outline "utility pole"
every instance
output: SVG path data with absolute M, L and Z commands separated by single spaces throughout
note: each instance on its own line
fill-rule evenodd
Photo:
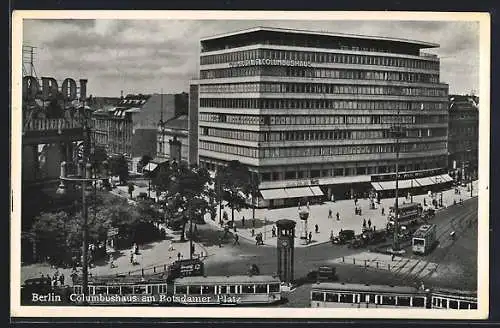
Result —
M 395 181 L 395 203 L 394 224 L 393 247 L 393 252 L 398 252 L 402 249 L 400 248 L 399 233 L 399 204 L 398 200 L 399 194 L 398 196 L 399 188 L 399 161 L 400 143 L 400 139 L 403 135 L 403 130 L 401 125 L 399 121 L 400 117 L 400 113 L 398 109 L 397 118 L 398 121 L 397 124 L 393 125 L 390 130 L 391 134 L 395 137 L 396 164 L 395 171 L 396 176 Z

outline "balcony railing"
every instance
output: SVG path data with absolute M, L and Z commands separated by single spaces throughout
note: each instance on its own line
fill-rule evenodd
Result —
M 82 128 L 81 122 L 77 120 L 69 120 L 62 118 L 57 119 L 32 119 L 28 122 L 23 125 L 23 131 L 40 131 L 61 130 L 78 128 Z

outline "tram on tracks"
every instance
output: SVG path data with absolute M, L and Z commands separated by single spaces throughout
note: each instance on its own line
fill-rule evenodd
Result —
M 436 237 L 436 224 L 427 224 L 419 227 L 415 232 L 412 237 L 412 250 L 414 254 L 425 255 L 429 253 L 436 245 L 437 240 Z
M 58 301 L 56 305 L 84 305 L 99 306 L 146 305 L 177 306 L 194 305 L 198 306 L 221 305 L 261 305 L 277 303 L 285 299 L 282 295 L 281 282 L 279 277 L 266 275 L 210 276 L 188 276 L 170 280 L 163 273 L 150 276 L 135 275 L 129 276 L 113 276 L 93 278 L 89 279 L 86 296 L 80 281 L 72 286 L 51 286 L 49 281 L 36 282 L 30 281 L 24 284 L 21 290 L 23 304 L 30 305 L 32 293 L 47 295 Z
M 248 276 L 238 275 L 236 276 L 210 276 L 186 277 L 175 280 L 173 288 L 173 295 L 174 303 L 185 305 L 245 305 L 268 304 L 279 303 L 282 299 L 280 277 L 264 275 Z
M 444 289 L 422 289 L 406 286 L 396 286 L 338 283 L 317 283 L 312 286 L 310 297 L 310 306 L 314 308 L 350 308 L 405 308 L 428 309 L 477 309 L 477 293 L 464 291 L 455 291 Z
M 426 291 L 411 287 L 356 284 L 334 283 L 317 283 L 311 287 L 311 307 L 346 308 L 346 307 L 361 308 L 426 308 L 429 296 Z
M 434 289 L 432 293 L 432 308 L 439 309 L 477 309 L 477 292 L 472 292 L 460 290 L 445 289 L 439 288 L 441 289 Z

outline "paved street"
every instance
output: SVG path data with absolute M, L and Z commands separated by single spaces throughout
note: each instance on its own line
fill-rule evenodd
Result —
M 389 256 L 378 253 L 371 253 L 364 249 L 353 249 L 324 242 L 329 238 L 319 239 L 307 247 L 297 247 L 295 253 L 295 277 L 299 279 L 318 267 L 325 264 L 335 265 L 341 280 L 346 281 L 373 283 L 412 283 L 418 279 L 455 288 L 466 286 L 473 289 L 477 282 L 476 274 L 477 268 L 477 197 L 466 201 L 461 205 L 450 206 L 438 212 L 433 222 L 437 225 L 437 233 L 440 243 L 437 249 L 426 257 L 414 256 L 408 248 L 407 254 L 392 261 Z M 262 274 L 276 274 L 276 238 L 270 238 L 270 231 L 264 246 L 256 246 L 255 241 L 245 235 L 250 229 L 237 228 L 240 237 L 239 244 L 235 244 L 232 233 L 228 235 L 220 246 L 218 240 L 223 233 L 217 223 L 207 218 L 207 224 L 196 226 L 199 234 L 195 244 L 197 257 L 202 250 L 207 275 L 223 275 L 246 274 L 250 264 L 257 263 Z M 129 261 L 129 249 L 115 254 L 116 268 L 110 268 L 109 263 L 99 263 L 89 271 L 95 276 L 123 273 L 139 274 L 143 268 L 149 274 L 155 266 L 157 271 L 177 258 L 177 253 L 181 253 L 183 258 L 189 258 L 189 242 L 179 243 L 179 232 L 168 231 L 168 236 L 165 240 L 140 246 L 139 265 L 132 265 Z M 352 200 L 310 206 L 312 217 L 318 221 L 331 222 L 332 220 L 321 216 L 330 206 L 341 209 L 346 213 L 353 212 L 354 205 Z M 46 265 L 37 264 L 22 267 L 22 280 L 42 274 L 53 274 L 54 270 Z M 267 215 L 270 222 L 267 227 L 271 226 L 271 219 L 288 218 L 286 213 L 296 213 L 296 208 L 269 210 L 257 210 L 256 216 Z M 346 230 L 353 221 L 361 219 L 352 213 L 341 218 L 340 223 L 347 223 Z M 454 191 L 448 191 L 443 194 L 444 205 L 453 204 Z M 450 228 L 456 230 L 458 238 L 453 244 L 449 239 Z M 380 211 L 375 209 L 372 221 L 387 219 L 384 217 L 374 218 Z M 384 199 L 381 206 L 387 206 L 392 203 L 392 199 Z M 471 219 L 475 220 L 472 229 L 464 223 Z M 368 200 L 359 200 L 362 207 L 368 207 Z M 250 214 L 252 210 L 244 210 L 237 217 Z M 61 270 L 69 279 L 70 269 Z M 418 201 L 424 196 L 415 196 L 413 200 Z M 463 191 L 461 195 L 465 200 L 466 196 Z M 171 244 L 175 249 L 169 250 Z M 368 264 L 364 267 L 365 258 Z M 265 229 L 261 225 L 258 229 Z M 356 263 L 351 263 L 354 258 Z M 298 288 L 297 293 L 302 289 Z
M 281 219 L 291 219 L 297 222 L 295 248 L 307 247 L 329 241 L 331 233 L 338 235 L 340 229 L 352 229 L 358 234 L 362 232 L 363 219 L 370 219 L 373 227 L 385 229 L 387 222 L 387 214 L 390 207 L 394 205 L 394 198 L 381 199 L 381 203 L 373 210 L 369 208 L 370 199 L 358 199 L 358 205 L 362 211 L 362 215 L 354 215 L 354 200 L 343 200 L 334 202 L 328 201 L 323 204 L 313 205 L 309 207 L 308 231 L 312 231 L 312 242 L 308 244 L 303 243 L 298 237 L 302 231 L 302 224 L 299 219 L 297 207 L 273 209 L 255 209 L 255 227 L 253 226 L 252 209 L 243 209 L 239 213 L 235 211 L 235 221 L 238 235 L 255 243 L 255 239 L 252 235 L 252 228 L 255 234 L 262 233 L 265 245 L 275 246 L 277 239 L 272 237 L 272 228 L 275 222 Z M 467 187 L 459 187 L 461 194 L 456 196 L 454 189 L 443 191 L 443 203 L 444 209 L 452 204 L 455 199 L 458 204 L 460 197 L 464 200 L 471 199 Z M 425 197 L 427 204 L 431 203 L 428 195 L 414 195 L 413 202 L 423 203 Z M 214 222 L 209 219 L 205 220 L 221 230 L 218 219 Z M 477 180 L 473 186 L 473 195 L 477 197 Z M 411 201 L 407 198 L 400 197 L 399 204 Z M 231 213 L 230 208 L 226 209 L 230 221 Z M 319 233 L 315 233 L 315 224 L 319 226 Z M 337 211 L 339 215 L 339 221 L 335 220 Z M 332 210 L 332 218 L 329 218 L 329 210 Z M 383 207 L 386 215 L 380 214 Z M 241 223 L 244 216 L 245 226 Z

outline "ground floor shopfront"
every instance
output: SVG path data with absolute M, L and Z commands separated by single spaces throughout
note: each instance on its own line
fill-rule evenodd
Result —
M 295 206 L 318 203 L 325 201 L 331 201 L 358 198 L 387 198 L 395 196 L 396 188 L 396 174 L 371 175 L 317 179 L 291 182 L 285 180 L 280 186 L 269 188 L 270 183 L 262 183 L 260 187 L 260 196 L 257 202 L 258 207 L 262 208 L 266 207 L 271 208 Z M 404 172 L 399 174 L 397 184 L 398 193 L 402 196 L 424 194 L 430 192 L 436 192 L 450 187 L 454 180 L 447 174 L 445 169 L 435 169 L 426 171 Z

